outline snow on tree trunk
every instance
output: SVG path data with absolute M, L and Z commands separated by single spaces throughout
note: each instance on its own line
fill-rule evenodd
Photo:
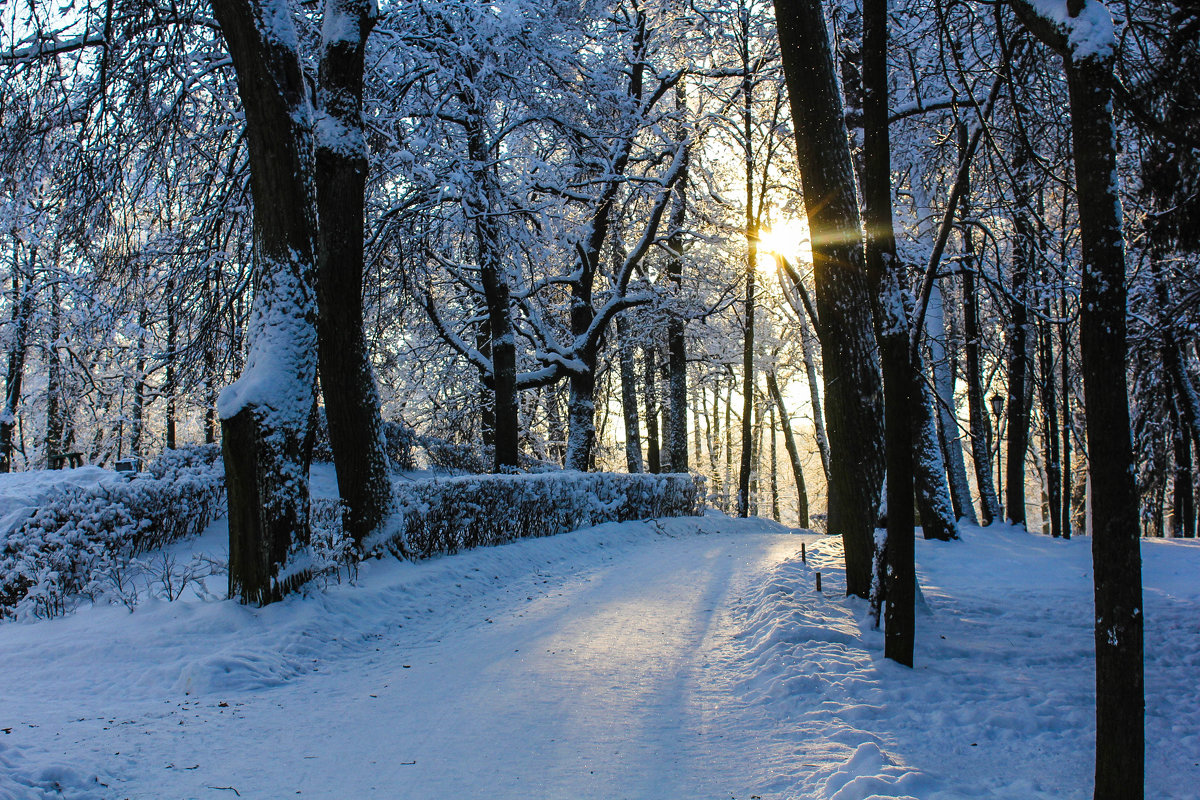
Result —
M 313 289 L 315 221 L 313 211 L 311 110 L 300 64 L 298 44 L 288 5 L 281 0 L 214 0 L 213 8 L 232 57 L 245 114 L 254 206 L 253 254 L 256 288 L 249 329 L 249 353 L 241 376 L 221 393 L 218 410 L 221 417 L 229 503 L 230 555 L 229 594 L 247 603 L 264 604 L 275 600 L 304 580 L 306 572 L 302 554 L 308 543 L 308 461 L 305 444 L 315 393 L 317 337 Z
M 0 419 L 0 472 L 10 472 L 15 448 L 13 434 L 16 427 L 17 410 L 20 399 L 29 336 L 34 306 L 34 293 L 28 279 L 24 280 L 16 263 L 17 257 L 14 247 L 14 268 L 12 277 L 13 299 L 12 335 L 6 379 L 5 403 Z
M 952 339 L 952 330 L 944 311 L 943 296 L 940 286 L 935 285 L 932 290 L 926 320 L 932 367 L 941 444 L 945 457 L 950 490 L 956 516 L 975 524 L 976 519 L 963 457 L 961 432 L 959 427 L 954 388 L 955 373 L 953 360 L 949 357 L 947 345 Z
M 938 432 L 935 408 L 938 404 L 932 388 L 924 379 L 923 359 L 918 354 L 918 363 L 914 365 L 913 421 L 914 473 L 917 505 L 924 538 L 946 541 L 958 538 L 957 521 L 947 481 L 947 473 L 942 444 Z

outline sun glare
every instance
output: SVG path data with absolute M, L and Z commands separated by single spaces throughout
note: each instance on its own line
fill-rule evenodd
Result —
M 761 251 L 780 255 L 794 262 L 805 264 L 811 263 L 812 258 L 811 243 L 807 221 L 800 219 L 784 219 L 763 227 L 759 234 L 759 246 Z

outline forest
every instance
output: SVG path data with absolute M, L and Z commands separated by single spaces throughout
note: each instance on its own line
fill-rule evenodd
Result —
M 7 472 L 149 460 L 188 445 L 221 443 L 229 501 L 231 594 L 265 605 L 296 587 L 286 562 L 309 540 L 309 464 L 334 461 L 346 532 L 359 550 L 386 522 L 399 449 L 415 468 L 471 474 L 557 471 L 688 474 L 703 478 L 708 506 L 842 536 L 849 594 L 869 597 L 887 626 L 888 658 L 913 664 L 913 537 L 955 540 L 959 524 L 1011 524 L 1055 538 L 1094 537 L 1098 669 L 1129 692 L 1142 691 L 1139 537 L 1195 537 L 1200 400 L 1200 2 L 1114 0 L 385 0 L 5 0 L 0 5 L 0 338 L 8 357 L 0 425 L 0 469 Z M 1112 786 L 1136 767 L 1101 735 Z M 1118 692 L 1106 714 L 1127 715 Z

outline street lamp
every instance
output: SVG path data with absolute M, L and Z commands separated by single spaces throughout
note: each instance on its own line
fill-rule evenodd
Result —
M 1003 472 L 1002 467 L 1002 450 L 1001 419 L 1004 411 L 1005 399 L 998 391 L 991 396 L 990 402 L 996 422 L 996 444 L 997 466 L 997 481 L 996 485 L 997 505 L 1001 507 L 1001 514 L 1003 519 L 1002 500 Z

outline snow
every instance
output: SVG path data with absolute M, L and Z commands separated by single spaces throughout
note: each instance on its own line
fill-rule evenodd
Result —
M 1111 13 L 1103 0 L 1087 0 L 1078 16 L 1071 17 L 1067 0 L 1027 0 L 1028 5 L 1040 16 L 1055 26 L 1065 34 L 1070 52 L 1074 58 L 1082 60 L 1090 58 L 1105 59 L 1113 56 L 1116 44 L 1114 24 Z
M 305 424 L 311 411 L 315 386 L 317 337 L 315 325 L 316 313 L 312 290 L 306 277 L 311 268 L 300 254 L 293 251 L 286 260 L 275 260 L 264 253 L 260 255 L 263 277 L 253 305 L 250 322 L 250 342 L 246 365 L 238 379 L 223 389 L 218 398 L 218 412 L 222 420 L 229 420 L 246 407 L 267 418 L 267 430 L 298 429 Z
M 0 477 L 0 537 L 18 528 L 32 515 L 47 496 L 68 488 L 88 488 L 101 484 L 123 481 L 122 476 L 116 472 L 93 466 L 84 466 L 79 468 L 59 470 L 32 470 L 9 473 Z
M 334 585 L 258 610 L 223 601 L 144 602 L 133 614 L 118 606 L 88 608 L 66 619 L 0 626 L 0 798 L 102 798 L 249 797 L 719 798 L 1090 798 L 1093 701 L 1090 541 L 1053 540 L 1011 529 L 963 526 L 961 543 L 917 541 L 922 598 L 915 670 L 882 660 L 882 633 L 869 629 L 866 602 L 844 599 L 839 542 L 760 521 L 710 516 L 622 523 L 414 563 L 383 560 L 364 563 L 356 585 Z M 1147 797 L 1188 798 L 1200 777 L 1200 700 L 1193 689 L 1200 648 L 1195 629 L 1200 541 L 1143 541 L 1147 660 Z M 216 522 L 199 540 L 173 546 L 181 558 L 194 551 L 222 554 L 225 526 Z M 826 590 L 813 589 L 818 569 Z

